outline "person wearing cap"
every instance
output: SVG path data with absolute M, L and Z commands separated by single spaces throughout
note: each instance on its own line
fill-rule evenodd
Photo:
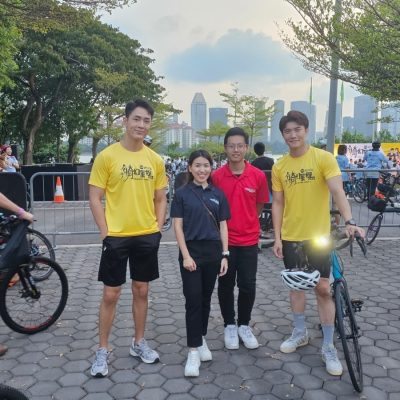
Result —
M 150 147 L 152 143 L 152 137 L 148 135 L 146 135 L 143 140 L 143 144 L 148 147 Z
M 364 156 L 364 160 L 366 163 L 366 169 L 371 169 L 380 170 L 388 162 L 388 158 L 380 151 L 381 143 L 378 141 L 374 141 L 372 144 L 372 150 L 366 152 Z M 374 195 L 378 181 L 379 177 L 379 171 L 372 171 L 370 172 L 366 172 L 366 181 L 368 198 L 373 195 Z

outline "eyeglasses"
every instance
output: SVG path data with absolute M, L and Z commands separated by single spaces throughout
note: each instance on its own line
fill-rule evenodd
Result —
M 240 143 L 238 144 L 229 144 L 225 145 L 225 148 L 232 151 L 233 150 L 243 150 L 246 146 L 246 144 Z

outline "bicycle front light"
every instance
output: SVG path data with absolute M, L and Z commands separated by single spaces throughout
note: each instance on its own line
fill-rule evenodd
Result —
M 314 245 L 319 248 L 326 248 L 330 245 L 330 241 L 328 237 L 324 236 L 321 236 L 313 240 Z

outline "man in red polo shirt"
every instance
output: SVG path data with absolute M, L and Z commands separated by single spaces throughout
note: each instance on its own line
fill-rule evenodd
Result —
M 218 294 L 221 311 L 224 321 L 224 340 L 226 349 L 239 349 L 239 337 L 247 348 L 255 350 L 259 345 L 249 326 L 256 290 L 256 278 L 258 255 L 258 244 L 260 228 L 259 221 L 259 216 L 264 204 L 269 201 L 269 195 L 266 177 L 263 172 L 243 159 L 248 149 L 249 138 L 247 133 L 242 128 L 234 127 L 227 131 L 224 140 L 224 145 L 228 160 L 227 164 L 215 171 L 212 177 L 213 184 L 224 192 L 229 204 L 231 212 L 231 218 L 228 222 L 229 258 L 229 266 L 227 274 L 219 278 Z M 238 314 L 237 325 L 235 320 L 234 291 L 236 280 L 239 291 L 238 300 Z

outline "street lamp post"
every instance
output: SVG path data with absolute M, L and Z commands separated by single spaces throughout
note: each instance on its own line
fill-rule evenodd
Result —
M 338 81 L 336 77 L 338 73 L 339 65 L 339 61 L 337 56 L 332 51 L 331 76 L 330 84 L 329 105 L 328 119 L 327 134 L 327 150 L 333 153 L 335 140 L 336 112 L 337 114 L 337 101 Z M 342 8 L 342 0 L 336 0 L 335 5 L 335 13 L 337 17 L 340 17 Z

